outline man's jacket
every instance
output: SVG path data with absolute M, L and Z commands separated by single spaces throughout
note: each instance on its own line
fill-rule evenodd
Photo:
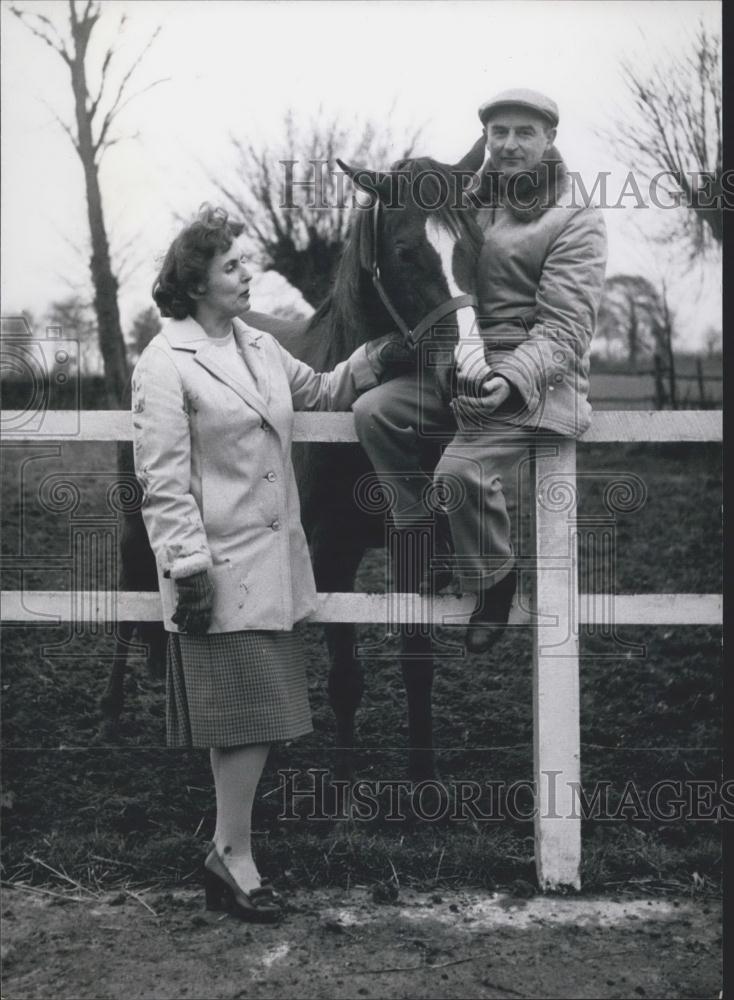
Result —
M 585 206 L 570 184 L 559 157 L 560 168 L 540 173 L 546 181 L 533 191 L 519 192 L 512 208 L 505 204 L 479 208 L 478 217 L 485 239 L 478 266 L 479 315 L 487 360 L 494 371 L 505 376 L 516 390 L 496 415 L 512 425 L 551 431 L 574 437 L 581 435 L 590 425 L 591 408 L 588 402 L 590 348 L 603 288 L 607 255 L 606 227 L 599 209 Z

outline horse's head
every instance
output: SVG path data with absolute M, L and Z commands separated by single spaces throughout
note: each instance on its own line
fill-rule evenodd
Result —
M 426 158 L 398 161 L 388 173 L 354 169 L 340 162 L 359 190 L 358 203 L 364 216 L 360 221 L 360 262 L 363 269 L 371 274 L 375 290 L 392 322 L 407 338 L 431 343 L 430 365 L 435 368 L 441 395 L 448 400 L 454 344 L 471 335 L 475 317 L 467 297 L 474 294 L 477 262 L 482 240 L 473 207 L 463 193 L 468 174 Z

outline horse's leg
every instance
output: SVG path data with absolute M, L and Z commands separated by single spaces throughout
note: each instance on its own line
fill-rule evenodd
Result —
M 401 666 L 407 702 L 409 750 L 408 761 L 408 777 L 415 782 L 436 778 L 433 744 L 432 705 L 431 698 L 434 669 L 434 661 L 430 637 L 419 634 L 409 635 L 407 628 L 402 628 Z
M 361 702 L 364 687 L 362 666 L 355 655 L 356 631 L 352 623 L 329 624 L 325 627 L 330 663 L 328 679 L 328 693 L 336 724 L 336 747 L 335 778 L 342 780 L 351 780 L 353 769 L 354 725 L 356 712 Z M 354 580 L 364 550 L 362 546 L 334 534 L 334 524 L 321 524 L 312 534 L 313 565 L 317 589 L 321 592 L 347 592 L 354 590 Z M 355 537 L 359 537 L 359 531 L 354 531 Z
M 124 682 L 127 665 L 127 657 L 135 626 L 134 622 L 119 622 L 112 663 L 105 690 L 100 699 L 100 708 L 102 716 L 102 735 L 110 735 L 115 730 L 124 705 Z
M 138 624 L 138 636 L 140 643 L 146 648 L 146 664 L 148 675 L 152 681 L 161 681 L 165 679 L 166 667 L 166 655 L 168 635 L 163 626 L 163 622 L 147 622 Z
M 406 693 L 409 743 L 408 775 L 411 780 L 418 781 L 435 778 L 431 697 L 434 669 L 434 662 L 431 638 L 425 627 L 415 624 L 404 624 L 401 628 L 401 669 Z M 412 526 L 392 527 L 389 541 L 390 557 L 393 571 L 394 589 L 403 593 L 416 593 L 422 580 L 426 578 L 433 550 L 431 527 L 423 523 Z
M 167 637 L 162 622 L 137 623 L 129 621 L 119 622 L 111 669 L 105 690 L 100 700 L 102 719 L 102 734 L 108 736 L 114 731 L 124 706 L 124 681 L 134 633 L 137 627 L 139 639 L 145 648 L 149 675 L 157 680 L 165 676 L 165 656 Z M 120 530 L 118 586 L 119 591 L 156 591 L 158 586 L 155 558 L 150 547 L 140 508 L 135 505 L 121 511 Z M 130 484 L 133 473 L 132 448 L 126 443 L 118 449 L 118 470 L 123 484 Z

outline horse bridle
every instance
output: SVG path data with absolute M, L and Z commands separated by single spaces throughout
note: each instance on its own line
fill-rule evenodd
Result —
M 372 240 L 371 275 L 373 284 L 383 304 L 400 331 L 410 346 L 415 347 L 428 330 L 442 319 L 461 308 L 469 306 L 477 307 L 477 297 L 471 294 L 464 294 L 453 297 L 439 305 L 422 318 L 416 326 L 411 329 L 401 316 L 391 300 L 381 280 L 378 253 L 379 216 L 381 203 L 377 198 L 372 210 Z

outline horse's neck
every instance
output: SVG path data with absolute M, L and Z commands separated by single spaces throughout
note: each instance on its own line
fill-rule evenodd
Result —
M 351 320 L 337 310 L 332 294 L 319 308 L 303 329 L 292 332 L 287 341 L 276 335 L 280 343 L 298 359 L 308 364 L 316 371 L 329 371 L 342 361 L 347 359 L 355 349 L 365 342 L 379 336 L 388 329 L 387 322 L 379 303 L 372 302 L 369 296 L 362 296 Z

